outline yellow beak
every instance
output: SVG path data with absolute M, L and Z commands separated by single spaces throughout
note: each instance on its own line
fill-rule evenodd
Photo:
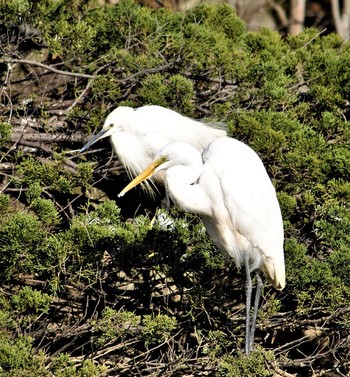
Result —
M 155 173 L 155 169 L 159 166 L 159 162 L 158 161 L 154 161 L 142 172 L 127 185 L 118 195 L 118 197 L 120 197 L 137 185 L 149 178 Z

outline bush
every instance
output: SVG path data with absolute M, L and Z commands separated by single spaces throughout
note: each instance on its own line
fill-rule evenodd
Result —
M 202 5 L 182 13 L 173 13 L 163 9 L 155 10 L 123 0 L 116 5 L 99 6 L 95 1 L 39 1 L 11 0 L 0 3 L 0 39 L 3 55 L 0 65 L 4 83 L 0 116 L 0 278 L 2 285 L 0 296 L 1 341 L 0 364 L 4 376 L 54 375 L 59 376 L 133 375 L 159 373 L 163 375 L 196 374 L 251 376 L 284 373 L 303 375 L 329 373 L 347 374 L 350 282 L 349 269 L 350 130 L 349 123 L 349 45 L 333 34 L 322 36 L 314 28 L 284 39 L 276 32 L 266 29 L 251 33 L 228 5 Z M 159 209 L 163 192 L 152 199 L 136 190 L 125 200 L 115 196 L 127 181 L 123 169 L 105 148 L 110 146 L 106 140 L 84 155 L 76 153 L 90 134 L 99 130 L 107 113 L 116 106 L 139 106 L 150 103 L 166 106 L 209 123 L 226 127 L 230 135 L 250 145 L 261 157 L 276 188 L 282 211 L 285 229 L 286 289 L 276 293 L 266 284 L 259 314 L 255 352 L 248 359 L 239 352 L 244 337 L 243 272 L 235 269 L 215 248 L 197 216 L 172 209 L 168 212 Z M 19 58 L 33 63 L 20 63 Z

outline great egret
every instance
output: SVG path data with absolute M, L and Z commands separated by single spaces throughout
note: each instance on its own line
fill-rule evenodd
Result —
M 210 127 L 200 122 L 184 116 L 172 110 L 160 106 L 152 105 L 148 105 L 135 109 L 128 107 L 119 107 L 114 110 L 107 116 L 102 129 L 99 133 L 92 137 L 89 141 L 79 152 L 83 152 L 100 139 L 110 136 L 113 148 L 122 164 L 125 168 L 130 178 L 134 178 L 151 163 L 157 152 L 164 146 L 169 143 L 181 141 L 193 145 L 197 150 L 201 151 L 212 141 L 219 137 L 226 136 L 226 131 Z M 156 175 L 155 180 L 163 182 L 162 175 Z M 154 192 L 148 183 L 146 187 L 150 193 Z
M 160 171 L 164 171 L 166 189 L 176 205 L 185 211 L 199 214 L 209 235 L 220 250 L 230 256 L 238 267 L 245 266 L 246 276 L 246 336 L 245 351 L 248 355 L 253 347 L 259 298 L 263 284 L 259 274 L 260 269 L 276 289 L 281 290 L 285 285 L 285 273 L 283 243 L 283 226 L 281 214 L 275 190 L 260 158 L 250 147 L 235 139 L 224 137 L 211 142 L 202 155 L 190 145 L 182 143 L 175 143 L 165 146 L 156 156 L 153 162 L 137 177 L 122 190 L 119 196 L 123 195 L 133 187 Z M 252 279 L 250 274 L 256 272 L 257 285 L 254 304 L 254 310 L 251 316 Z

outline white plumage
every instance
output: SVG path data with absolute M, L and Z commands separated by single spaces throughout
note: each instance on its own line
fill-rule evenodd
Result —
M 123 195 L 134 186 L 160 171 L 164 171 L 166 188 L 174 203 L 183 210 L 197 214 L 201 217 L 209 235 L 221 251 L 232 258 L 238 267 L 245 266 L 247 275 L 247 307 L 246 338 L 246 354 L 252 350 L 258 301 L 255 301 L 254 316 L 250 323 L 251 289 L 252 284 L 250 275 L 251 271 L 260 270 L 264 273 L 275 288 L 281 290 L 285 285 L 285 272 L 283 246 L 283 224 L 280 209 L 275 190 L 260 158 L 252 149 L 243 143 L 229 137 L 222 137 L 210 143 L 201 156 L 199 152 L 190 145 L 182 143 L 173 143 L 162 148 L 148 168 L 130 183 L 119 195 Z M 259 288 L 261 280 L 257 275 L 257 295 L 259 296 L 262 283 Z
M 167 144 L 175 142 L 184 142 L 190 144 L 201 152 L 209 143 L 219 137 L 226 135 L 226 131 L 210 127 L 203 123 L 184 116 L 172 110 L 160 106 L 152 105 L 149 105 L 134 109 L 130 107 L 119 107 L 114 110 L 108 115 L 100 132 L 96 135 L 92 137 L 89 141 L 80 151 L 81 152 L 87 149 L 98 140 L 110 136 L 113 148 L 131 179 L 136 176 L 151 163 L 159 150 Z M 162 174 L 154 176 L 156 180 L 162 182 L 163 180 Z M 153 192 L 151 187 L 148 183 L 147 188 L 149 192 Z

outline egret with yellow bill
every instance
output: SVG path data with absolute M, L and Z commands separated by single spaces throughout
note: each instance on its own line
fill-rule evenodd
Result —
M 117 108 L 108 115 L 100 132 L 94 136 L 81 148 L 80 152 L 83 152 L 99 140 L 106 137 L 110 137 L 113 148 L 118 158 L 126 170 L 130 178 L 134 178 L 152 162 L 157 152 L 163 147 L 169 143 L 176 142 L 185 142 L 192 145 L 201 152 L 210 142 L 218 138 L 226 135 L 226 131 L 222 129 L 218 129 L 180 114 L 170 109 L 154 105 L 148 105 L 135 109 L 123 106 Z M 154 186 L 149 183 L 142 187 L 152 194 L 154 191 Z M 162 174 L 156 174 L 155 180 L 159 182 L 163 182 L 163 178 Z
M 283 246 L 284 238 L 282 217 L 275 189 L 259 156 L 249 147 L 240 141 L 226 137 L 221 137 L 209 144 L 202 154 L 191 145 L 179 142 L 168 144 L 159 151 L 147 168 L 122 190 L 119 196 L 123 195 L 132 188 L 158 173 L 163 171 L 166 189 L 173 202 L 182 210 L 197 214 L 201 217 L 208 233 L 218 248 L 233 259 L 238 268 L 244 266 L 246 274 L 246 314 L 245 351 L 248 356 L 253 347 L 259 301 L 263 284 L 259 271 L 263 272 L 275 289 L 280 290 L 285 287 L 285 270 Z M 252 273 L 256 274 L 257 285 L 254 303 L 254 309 L 251 314 L 252 290 Z

